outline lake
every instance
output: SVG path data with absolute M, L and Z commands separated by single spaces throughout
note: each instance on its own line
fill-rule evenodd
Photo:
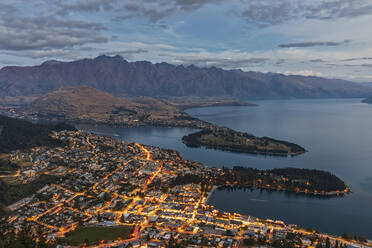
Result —
M 84 127 L 104 135 L 114 136 L 120 139 L 128 141 L 135 141 L 146 144 L 178 150 L 184 158 L 217 167 L 239 165 L 264 169 L 280 167 L 292 167 L 320 169 L 329 171 L 340 177 L 350 186 L 353 193 L 342 198 L 320 199 L 281 192 L 270 192 L 254 190 L 228 192 L 224 191 L 216 191 L 209 202 L 219 210 L 237 212 L 262 218 L 278 219 L 289 223 L 312 228 L 325 232 L 339 234 L 344 232 L 361 235 L 372 240 L 372 105 L 360 103 L 360 99 L 323 99 L 319 100 L 278 100 L 256 101 L 258 107 L 217 107 L 192 109 L 187 111 L 190 115 L 218 125 L 227 126 L 236 130 L 252 133 L 257 136 L 267 136 L 296 143 L 309 150 L 305 154 L 291 158 L 241 154 L 202 148 L 189 148 L 182 144 L 181 137 L 196 130 L 185 128 L 160 128 L 150 127 L 128 128 Z

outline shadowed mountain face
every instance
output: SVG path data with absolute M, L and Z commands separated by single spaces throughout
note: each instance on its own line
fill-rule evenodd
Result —
M 315 77 L 292 76 L 270 73 L 244 72 L 240 70 L 226 70 L 215 68 L 200 68 L 193 66 L 177 66 L 165 63 L 153 64 L 149 62 L 128 62 L 119 56 L 112 57 L 106 56 L 101 56 L 94 59 L 86 59 L 70 62 L 48 61 L 39 66 L 25 67 L 5 67 L 0 70 L 0 98 L 7 99 L 38 96 L 55 90 L 63 86 L 73 86 L 88 85 L 115 95 L 144 96 L 225 96 L 241 98 L 286 98 L 290 97 L 301 98 L 357 97 L 365 97 L 372 94 L 372 88 L 342 80 L 334 80 Z

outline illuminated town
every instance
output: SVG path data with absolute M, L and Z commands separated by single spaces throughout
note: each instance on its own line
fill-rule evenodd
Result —
M 264 220 L 238 214 L 221 212 L 208 205 L 208 198 L 218 186 L 206 183 L 178 183 L 176 178 L 196 175 L 211 179 L 222 170 L 182 159 L 177 152 L 139 144 L 122 142 L 106 137 L 80 131 L 63 131 L 53 133 L 53 137 L 65 143 L 65 147 L 43 147 L 33 148 L 26 151 L 13 151 L 9 158 L 22 167 L 11 177 L 19 183 L 30 183 L 44 175 L 55 176 L 56 180 L 38 190 L 35 194 L 10 205 L 8 209 L 12 211 L 5 221 L 18 231 L 27 226 L 33 230 L 40 229 L 48 242 L 58 244 L 62 247 L 71 247 L 63 244 L 63 240 L 72 232 L 85 227 L 98 227 L 113 228 L 125 226 L 131 229 L 129 239 L 103 240 L 96 244 L 84 244 L 91 247 L 247 247 L 248 240 L 262 247 L 285 247 L 282 242 L 292 242 L 297 247 L 315 247 L 320 244 L 335 247 L 369 247 L 370 243 L 364 243 L 303 229 L 294 225 L 286 225 L 282 221 Z

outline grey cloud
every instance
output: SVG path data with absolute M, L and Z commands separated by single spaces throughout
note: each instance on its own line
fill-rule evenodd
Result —
M 138 3 L 129 3 L 125 4 L 122 9 L 116 11 L 120 13 L 115 19 L 120 21 L 120 20 L 137 17 L 140 18 L 145 18 L 152 22 L 156 22 L 164 18 L 177 9 L 173 6 L 169 5 L 166 7 L 157 3 L 145 4 L 140 3 L 136 2 Z
M 191 64 L 201 67 L 212 67 L 210 66 L 220 67 L 228 69 L 232 69 L 244 67 L 257 66 L 269 61 L 269 59 L 267 58 L 258 58 L 236 59 L 229 59 L 209 58 L 187 57 L 177 58 L 178 64 L 192 65 Z
M 278 0 L 274 1 L 268 0 L 241 0 L 244 4 L 244 9 L 241 13 L 248 23 L 257 26 L 265 27 L 266 26 L 281 24 L 291 20 L 302 19 L 321 19 L 351 18 L 364 15 L 368 15 L 372 13 L 372 3 L 368 0 L 320 0 L 314 1 L 292 0 Z
M 325 19 L 346 18 L 350 18 L 364 15 L 368 15 L 372 13 L 372 5 L 370 1 L 366 0 L 335 0 L 331 1 L 322 1 L 317 5 L 311 8 L 308 8 L 305 17 L 311 19 Z
M 299 48 L 297 47 L 305 48 L 319 46 L 329 46 L 327 47 L 334 46 L 338 46 L 346 44 L 350 42 L 350 40 L 346 40 L 342 42 L 302 42 L 294 43 L 282 44 L 278 45 L 278 47 L 283 48 L 292 48 L 294 47 Z
M 250 24 L 257 26 L 263 26 L 276 25 L 296 19 L 323 19 L 350 18 L 363 15 L 368 15 L 372 13 L 372 3 L 368 0 L 316 0 L 312 1 L 294 0 L 195 0 L 114 0 L 82 0 L 78 1 L 72 0 L 50 0 L 51 5 L 55 6 L 55 13 L 64 16 L 76 12 L 88 13 L 101 12 L 109 12 L 112 16 L 112 20 L 121 21 L 130 18 L 143 18 L 151 22 L 157 22 L 169 16 L 194 11 L 206 5 L 224 3 L 232 5 L 227 12 L 233 9 L 238 13 Z
M 283 0 L 271 1 L 263 1 L 254 0 L 245 3 L 246 7 L 242 6 L 244 10 L 241 13 L 248 23 L 252 25 L 264 27 L 266 26 L 273 25 L 285 22 L 293 18 L 295 18 L 298 12 L 296 10 L 297 6 L 288 1 Z
M 198 0 L 118 0 L 50 0 L 47 5 L 54 6 L 53 12 L 64 16 L 76 12 L 88 13 L 101 12 L 108 12 L 112 15 L 112 19 L 119 21 L 131 18 L 144 18 L 151 22 L 157 22 L 171 15 L 180 14 L 187 12 L 194 11 L 206 5 L 224 3 L 231 5 L 227 11 L 228 13 L 232 8 L 238 13 L 250 24 L 257 26 L 264 26 L 275 25 L 297 19 L 322 19 L 351 18 L 359 16 L 372 14 L 372 4 L 370 0 L 315 0 L 311 1 L 297 0 Z
M 372 64 L 368 64 L 364 63 L 365 64 L 361 64 L 360 66 L 365 67 L 372 68 Z
M 284 48 L 301 47 L 306 47 L 323 46 L 336 46 L 340 45 L 340 43 L 334 42 L 299 42 L 301 43 L 297 43 L 281 44 L 279 46 L 280 48 Z
M 362 64 L 345 64 L 342 66 L 349 67 L 363 67 L 372 68 L 372 64 L 364 63 Z
M 148 51 L 144 49 L 138 48 L 140 49 L 133 50 L 129 50 L 119 52 L 122 54 L 136 54 L 147 53 Z
M 23 64 L 18 61 L 14 60 L 2 59 L 0 59 L 0 64 L 9 66 L 14 65 L 18 65 L 16 66 L 21 65 Z
M 24 50 L 36 50 L 59 49 L 84 45 L 90 43 L 103 43 L 108 41 L 107 38 L 100 35 L 100 31 L 107 29 L 100 23 L 60 19 L 53 15 L 25 16 L 14 8 L 13 11 L 0 15 L 0 50 L 7 50 L 19 51 Z
M 281 65 L 287 62 L 286 61 L 285 59 L 279 59 L 274 63 L 277 65 Z
M 56 2 L 57 10 L 57 14 L 62 15 L 66 15 L 72 12 L 90 12 L 109 11 L 115 9 L 116 4 L 120 1 L 118 0 L 93 0 L 85 1 L 87 0 L 72 3 L 68 3 L 70 2 L 65 0 L 63 1 L 58 1 Z
M 67 49 L 60 49 L 58 50 L 32 50 L 22 51 L 22 53 L 16 52 L 1 52 L 8 55 L 10 55 L 20 57 L 26 57 L 34 59 L 41 59 L 52 58 L 65 59 L 74 60 L 80 58 L 80 54 L 79 51 Z
M 362 57 L 360 58 L 352 58 L 341 60 L 347 62 L 353 61 L 364 60 L 372 60 L 372 57 Z
M 10 5 L 6 4 L 4 4 L 0 3 L 0 13 L 3 14 L 13 13 L 16 12 L 16 8 Z
M 164 23 L 160 23 L 159 26 L 160 27 L 164 29 L 169 29 L 169 26 L 168 25 Z
M 321 59 L 312 59 L 314 60 L 310 60 L 310 62 L 317 63 L 323 63 L 327 62 Z
M 28 17 L 13 15 L 4 15 L 2 18 L 2 23 L 5 27 L 10 28 L 14 28 L 34 30 L 41 29 L 49 28 L 62 29 L 70 29 L 79 30 L 77 29 L 86 30 L 96 30 L 94 31 L 106 30 L 106 27 L 104 25 L 94 22 L 87 22 L 71 20 L 64 20 L 58 19 L 54 16 L 50 15 L 46 16 Z
M 181 9 L 188 10 L 192 10 L 197 9 L 207 4 L 219 3 L 223 1 L 224 0 L 174 0 L 175 5 L 180 7 Z
M 186 12 L 195 10 L 207 4 L 222 2 L 225 0 L 155 0 L 151 1 L 147 0 L 139 0 L 135 1 L 129 0 L 83 0 L 79 1 L 65 0 L 54 0 L 53 2 L 57 9 L 56 14 L 64 16 L 74 12 L 90 13 L 104 11 L 111 11 L 113 14 L 113 20 L 119 21 L 131 18 L 143 18 L 152 22 L 156 22 L 178 12 Z
M 151 1 L 143 0 L 135 1 L 124 1 L 124 6 L 115 10 L 118 15 L 113 19 L 119 21 L 125 19 L 138 17 L 146 19 L 152 22 L 157 22 L 169 16 L 177 13 L 193 11 L 202 7 L 207 4 L 218 3 L 223 2 L 223 0 L 157 0 Z

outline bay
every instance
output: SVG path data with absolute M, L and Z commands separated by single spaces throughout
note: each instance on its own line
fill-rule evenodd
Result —
M 286 167 L 312 168 L 330 171 L 340 177 L 350 186 L 353 193 L 342 198 L 320 199 L 279 192 L 240 190 L 230 192 L 217 190 L 210 200 L 210 204 L 214 205 L 218 210 L 237 212 L 263 218 L 278 219 L 290 223 L 319 230 L 323 232 L 338 234 L 345 232 L 364 236 L 372 240 L 372 105 L 361 103 L 359 99 L 322 99 L 318 100 L 275 100 L 257 101 L 258 107 L 219 107 L 191 109 L 187 111 L 190 115 L 218 125 L 227 126 L 236 130 L 248 132 L 258 136 L 267 136 L 296 143 L 306 148 L 308 152 L 302 155 L 291 158 L 241 154 L 202 148 L 189 148 L 182 144 L 181 137 L 196 130 L 185 128 L 163 128 L 149 127 L 127 128 L 90 127 L 83 128 L 128 141 L 133 141 L 165 148 L 178 150 L 185 159 L 201 162 L 208 166 L 227 167 L 238 165 L 263 169 Z

